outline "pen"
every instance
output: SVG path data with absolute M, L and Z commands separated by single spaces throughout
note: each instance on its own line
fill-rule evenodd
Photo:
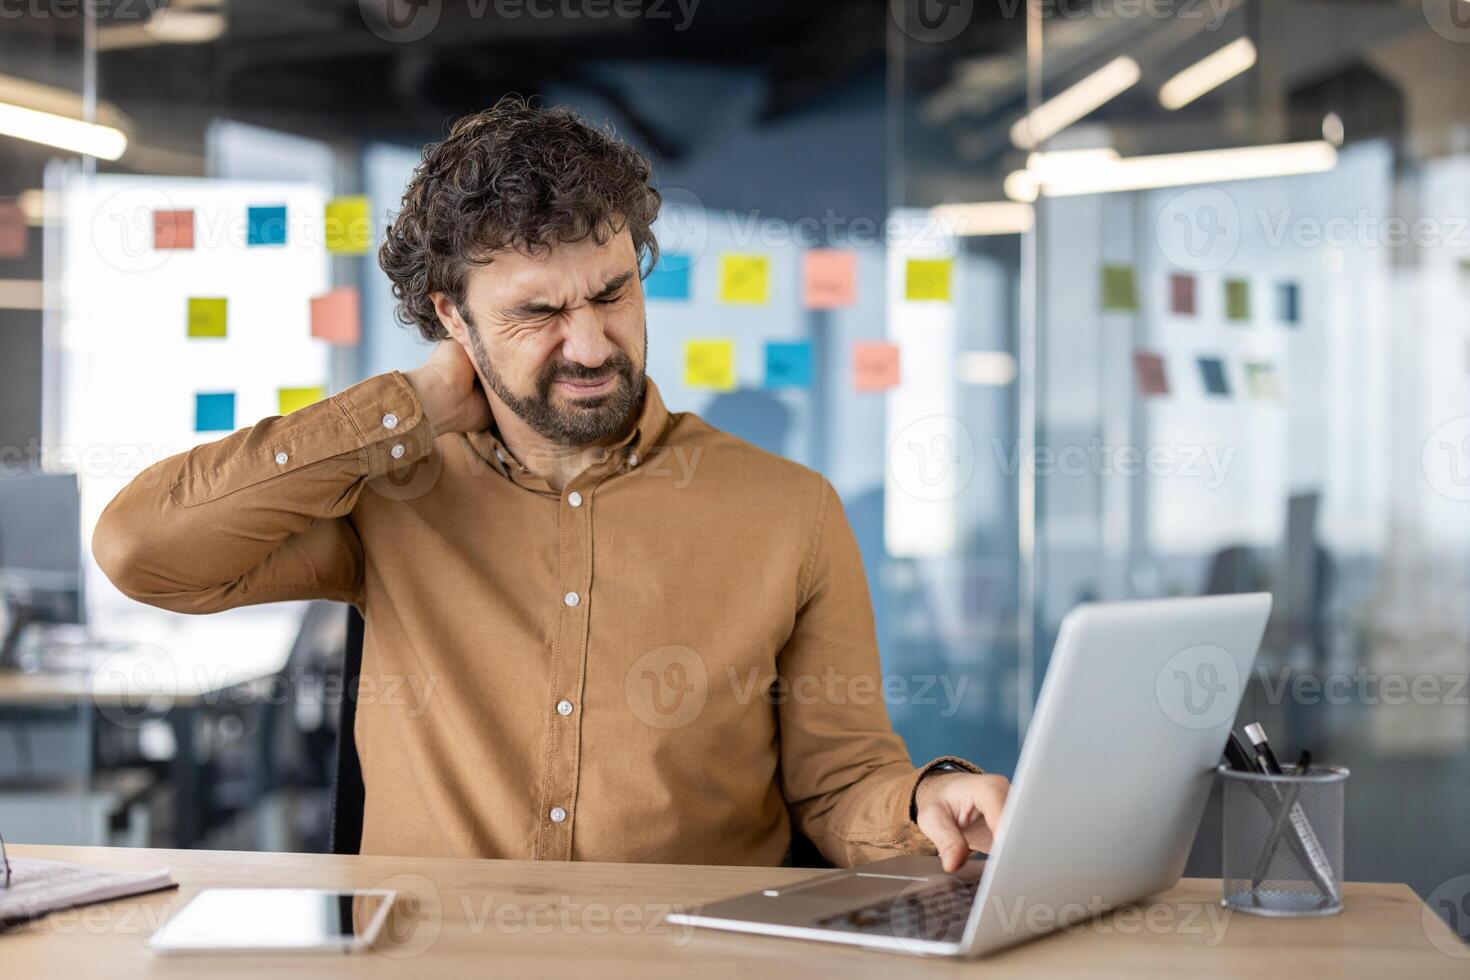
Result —
M 1272 775 L 1284 775 L 1283 771 L 1268 742 L 1263 727 L 1258 723 L 1252 723 L 1245 726 L 1244 730 L 1246 735 L 1256 750 L 1259 767 L 1263 772 Z
M 1257 890 L 1264 877 L 1280 836 L 1288 819 L 1298 843 L 1307 858 L 1307 865 L 1318 888 L 1326 898 L 1336 901 L 1339 896 L 1329 863 L 1318 839 L 1297 799 L 1301 786 L 1294 785 L 1287 790 L 1284 799 L 1278 789 L 1271 787 L 1280 806 L 1265 850 L 1253 876 L 1252 891 Z M 1255 747 L 1260 772 L 1271 775 L 1285 775 L 1270 747 L 1263 727 L 1258 722 L 1244 726 L 1247 737 Z
M 1250 772 L 1257 771 L 1258 767 L 1250 752 L 1232 730 L 1228 735 L 1228 739 L 1224 748 L 1224 756 L 1229 767 L 1235 771 Z

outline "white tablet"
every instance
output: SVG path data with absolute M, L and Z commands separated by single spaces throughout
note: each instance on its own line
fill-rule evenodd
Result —
M 207 889 L 198 894 L 152 935 L 147 944 L 158 954 L 201 952 L 301 952 L 318 951 L 351 952 L 365 949 L 377 939 L 397 895 L 391 890 L 332 891 L 309 889 Z

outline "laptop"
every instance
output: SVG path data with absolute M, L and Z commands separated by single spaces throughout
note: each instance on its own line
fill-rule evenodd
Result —
M 1182 873 L 1272 606 L 1269 593 L 1093 604 L 1075 607 L 1062 624 L 1009 792 L 1006 813 L 989 855 L 974 855 L 956 874 L 945 874 L 936 856 L 901 856 L 725 900 L 667 917 L 673 924 L 839 943 L 913 954 L 974 958 L 1078 923 L 1113 908 L 1173 888 Z

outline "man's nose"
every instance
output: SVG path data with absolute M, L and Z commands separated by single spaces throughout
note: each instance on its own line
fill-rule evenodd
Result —
M 607 336 L 601 318 L 595 310 L 584 307 L 574 311 L 567 317 L 561 349 L 561 355 L 565 360 L 590 368 L 600 367 L 613 352 L 614 346 Z

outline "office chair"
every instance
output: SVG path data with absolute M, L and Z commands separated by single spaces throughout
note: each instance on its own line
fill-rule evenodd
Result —
M 343 661 L 343 694 L 338 722 L 338 739 L 332 797 L 330 847 L 332 854 L 358 854 L 360 850 L 365 802 L 365 789 L 355 738 L 355 721 L 359 679 L 362 663 L 364 620 L 355 607 L 348 606 L 346 638 Z
M 343 697 L 339 718 L 337 756 L 331 811 L 331 854 L 356 854 L 360 852 L 365 801 L 365 788 L 355 740 L 355 722 L 358 681 L 361 671 L 365 622 L 354 606 L 347 609 L 347 629 L 343 665 Z M 805 868 L 833 868 L 820 853 L 815 844 L 793 827 L 793 839 L 784 865 Z

